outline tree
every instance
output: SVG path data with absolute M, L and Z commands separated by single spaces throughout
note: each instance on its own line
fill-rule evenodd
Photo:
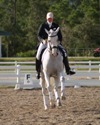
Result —
M 100 46 L 100 36 L 97 34 L 100 34 L 100 15 L 99 4 L 99 0 L 48 0 L 50 1 L 44 0 L 0 0 L 0 30 L 4 30 L 10 32 L 11 36 L 7 38 L 3 38 L 3 42 L 5 47 L 3 51 L 7 51 L 6 50 L 8 46 L 8 56 L 24 56 L 28 55 L 33 56 L 34 51 L 38 41 L 37 38 L 37 31 L 40 24 L 46 20 L 44 20 L 46 15 L 47 11 L 52 11 L 54 14 L 54 18 L 55 22 L 59 23 L 63 36 L 63 44 L 68 51 L 69 55 L 73 55 L 73 51 L 75 51 L 75 49 L 85 48 L 96 47 Z

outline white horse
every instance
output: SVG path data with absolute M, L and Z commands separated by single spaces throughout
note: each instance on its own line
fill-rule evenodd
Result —
M 61 103 L 60 98 L 58 92 L 58 86 L 60 82 L 61 88 L 61 95 L 62 99 L 65 99 L 64 92 L 64 84 L 65 80 L 64 75 L 64 69 L 63 58 L 58 48 L 59 43 L 58 40 L 57 32 L 59 31 L 59 28 L 57 28 L 56 31 L 51 30 L 49 31 L 45 30 L 47 33 L 48 34 L 47 47 L 44 52 L 42 56 L 42 68 L 41 73 L 40 84 L 42 88 L 42 92 L 43 96 L 44 106 L 45 110 L 48 109 L 48 102 L 47 98 L 48 99 L 46 95 L 46 89 L 48 92 L 49 97 L 50 105 L 52 108 L 55 107 L 54 101 L 53 98 L 52 87 L 51 85 L 52 81 L 50 84 L 50 77 L 53 77 L 54 78 L 54 82 L 53 86 L 55 98 L 56 100 L 56 104 L 57 106 L 61 106 Z

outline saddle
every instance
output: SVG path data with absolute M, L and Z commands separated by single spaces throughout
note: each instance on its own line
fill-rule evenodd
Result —
M 41 61 L 43 53 L 45 52 L 43 51 L 47 48 L 44 48 L 41 52 L 40 57 L 40 61 Z

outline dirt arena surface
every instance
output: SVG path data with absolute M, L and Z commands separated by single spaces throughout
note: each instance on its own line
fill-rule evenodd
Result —
M 55 109 L 49 109 L 45 111 L 43 106 L 43 102 L 42 98 L 41 89 L 35 90 L 36 89 L 30 90 L 15 90 L 12 88 L 0 88 L 0 125 L 100 125 L 100 87 L 83 87 L 76 89 L 72 87 L 66 87 L 65 92 L 66 96 L 66 100 L 64 101 L 62 101 L 62 106 L 59 108 L 56 107 Z

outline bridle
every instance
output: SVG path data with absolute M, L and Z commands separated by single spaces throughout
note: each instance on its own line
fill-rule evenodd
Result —
M 58 50 L 58 45 L 54 45 L 52 46 L 50 45 L 50 43 L 53 44 L 50 42 L 49 38 L 56 37 L 59 30 L 59 27 L 54 32 L 51 28 L 51 31 L 48 31 L 46 28 L 45 31 L 48 34 L 48 40 L 47 39 L 48 47 L 49 47 L 48 49 L 49 49 L 49 50 L 52 53 L 52 55 L 57 56 L 58 55 L 57 49 Z M 55 33 L 54 35 L 53 33 Z M 57 39 L 56 39 L 57 40 Z M 56 42 L 57 42 L 57 41 Z
M 51 35 L 48 37 L 54 37 L 58 35 L 56 34 L 55 35 Z
M 52 49 L 57 49 L 58 51 L 58 45 L 56 46 L 52 46 L 49 44 L 50 51 L 54 50 Z M 56 34 L 54 35 L 50 35 L 47 37 L 56 37 L 58 35 Z M 49 39 L 47 42 L 48 43 L 50 43 Z M 58 53 L 57 54 L 58 56 Z M 52 55 L 53 55 L 53 54 L 52 53 Z

